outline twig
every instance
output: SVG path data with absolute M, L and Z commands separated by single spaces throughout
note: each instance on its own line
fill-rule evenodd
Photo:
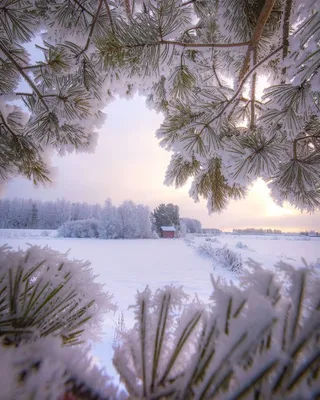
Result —
M 0 112 L 1 123 L 0 121 L 0 127 L 1 125 L 5 127 L 8 132 L 11 133 L 12 136 L 15 137 L 17 136 L 7 124 L 5 121 L 5 120 L 1 114 Z
M 190 0 L 186 2 L 181 5 L 183 8 L 183 6 L 187 6 L 195 2 L 195 0 Z
M 290 23 L 290 17 L 292 6 L 292 0 L 287 0 L 286 3 L 284 12 L 283 27 L 282 31 L 283 45 L 282 59 L 284 60 L 288 54 L 289 50 L 289 43 Z M 281 83 L 285 83 L 285 79 L 284 78 L 286 73 L 286 69 L 285 66 L 282 70 L 282 75 L 283 77 Z
M 114 35 L 115 31 L 113 22 L 110 8 L 108 3 L 107 0 L 103 0 L 106 8 L 107 12 L 110 22 L 111 29 Z
M 214 61 L 213 59 L 212 65 L 212 69 L 216 80 L 220 88 L 224 87 L 223 86 L 221 83 L 220 79 L 219 79 L 218 75 L 214 66 Z M 214 60 L 214 52 L 212 48 L 212 57 Z
M 185 43 L 178 41 L 171 41 L 164 40 L 160 41 L 160 44 L 170 44 L 183 47 L 192 48 L 206 48 L 210 47 L 223 48 L 238 47 L 249 46 L 251 42 L 228 43 L 223 44 L 219 43 Z
M 253 75 L 252 81 L 251 98 L 251 119 L 250 128 L 253 129 L 255 124 L 255 104 L 256 90 L 256 86 L 257 76 L 256 71 Z M 255 66 L 257 62 L 257 48 L 255 47 L 253 51 L 253 65 Z
M 28 96 L 32 97 L 35 96 L 31 93 L 23 92 L 15 92 L 11 93 L 0 93 L 0 96 Z
M 243 64 L 242 68 L 239 75 L 239 81 L 241 81 L 246 73 L 249 67 L 250 59 L 250 52 L 255 48 L 259 41 L 261 37 L 266 23 L 270 15 L 276 1 L 277 0 L 265 0 L 264 6 L 260 14 L 250 42 L 250 45 L 247 51 Z
M 314 138 L 316 139 L 320 139 L 320 136 L 318 135 L 309 135 L 307 136 L 301 137 L 294 140 L 293 143 L 293 156 L 294 160 L 297 160 L 297 145 L 298 141 L 310 139 Z
M 102 6 L 103 0 L 100 0 L 99 3 L 99 5 L 96 13 L 92 21 L 90 30 L 88 38 L 85 46 L 82 51 L 78 54 L 78 57 L 82 54 L 88 49 L 95 26 L 96 23 Z
M 47 63 L 40 63 L 42 64 L 38 64 L 27 66 L 21 67 L 22 71 L 23 70 L 35 69 L 45 67 L 50 65 Z
M 132 16 L 131 15 L 131 9 L 130 0 L 125 0 L 125 7 L 127 16 L 129 20 L 130 20 Z
M 121 48 L 133 48 L 149 46 L 157 46 L 163 44 L 168 45 L 172 45 L 181 47 L 186 48 L 220 48 L 241 47 L 245 46 L 249 46 L 251 42 L 227 43 L 186 43 L 178 41 L 160 40 L 159 41 L 151 43 L 143 43 L 132 45 L 128 45 L 118 46 Z
M 220 88 L 224 87 L 223 86 L 221 83 L 221 82 L 218 76 L 215 67 L 214 69 L 214 64 L 212 67 L 214 75 Z
M 94 18 L 94 14 L 92 13 L 81 4 L 80 1 L 76 0 L 71 0 L 78 5 L 81 10 L 86 12 L 88 14 L 93 18 Z

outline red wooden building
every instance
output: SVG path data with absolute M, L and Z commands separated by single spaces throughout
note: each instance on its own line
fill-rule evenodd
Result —
M 175 231 L 176 231 L 174 227 L 172 226 L 162 226 L 160 229 L 161 233 L 161 237 L 164 238 L 174 238 L 175 236 Z

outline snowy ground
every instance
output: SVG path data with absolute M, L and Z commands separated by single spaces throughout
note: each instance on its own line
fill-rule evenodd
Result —
M 128 310 L 128 306 L 134 303 L 134 296 L 137 290 L 142 290 L 148 285 L 153 289 L 169 284 L 183 286 L 185 291 L 192 296 L 196 292 L 201 300 L 207 301 L 212 291 L 210 279 L 210 272 L 216 277 L 221 276 L 229 280 L 237 280 L 236 275 L 218 267 L 214 270 L 210 260 L 199 256 L 195 250 L 199 244 L 207 242 L 205 237 L 195 237 L 188 240 L 112 240 L 55 238 L 55 231 L 30 230 L 0 230 L 0 245 L 6 243 L 15 248 L 26 248 L 27 244 L 48 245 L 54 249 L 64 252 L 70 249 L 70 257 L 81 259 L 90 260 L 94 269 L 99 276 L 98 280 L 106 284 L 106 290 L 114 294 L 114 298 L 118 305 L 118 311 L 114 316 L 108 317 L 105 322 L 105 334 L 103 344 L 96 345 L 95 353 L 110 374 L 114 374 L 111 362 L 112 352 L 111 348 L 114 335 L 114 327 L 122 311 L 126 326 L 132 325 L 132 310 Z M 215 238 L 221 243 L 210 243 L 215 247 L 221 247 L 226 244 L 232 249 L 240 253 L 243 261 L 250 258 L 264 264 L 265 268 L 272 268 L 277 261 L 281 260 L 298 267 L 303 265 L 302 257 L 309 263 L 316 263 L 320 256 L 320 238 L 308 238 L 289 236 L 258 236 L 222 235 Z M 237 248 L 239 241 L 248 248 Z

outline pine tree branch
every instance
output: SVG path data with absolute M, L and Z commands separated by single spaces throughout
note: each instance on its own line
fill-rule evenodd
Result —
M 35 94 L 24 92 L 15 92 L 11 93 L 0 93 L 0 96 L 28 96 L 33 97 L 34 95 Z
M 80 9 L 88 14 L 93 18 L 94 18 L 94 14 L 92 13 L 81 4 L 79 0 L 72 0 Z
M 179 41 L 159 40 L 159 41 L 151 43 L 142 43 L 131 45 L 120 45 L 119 48 L 127 48 L 127 49 L 143 47 L 150 46 L 157 46 L 162 44 L 167 45 L 172 45 L 181 47 L 186 48 L 223 48 L 238 47 L 249 46 L 251 42 L 225 43 L 186 43 Z
M 22 96 L 27 96 L 31 97 L 35 96 L 31 93 L 23 92 L 17 92 L 12 94 L 15 94 L 13 95 Z
M 250 42 L 250 44 L 245 57 L 242 68 L 239 75 L 239 81 L 241 81 L 245 75 L 248 70 L 250 61 L 250 53 L 256 46 L 261 38 L 265 25 L 270 15 L 276 1 L 277 0 L 265 0 L 263 8 L 260 14 Z
M 23 70 L 35 69 L 43 67 L 48 66 L 48 64 L 34 64 L 36 65 L 32 65 L 23 67 L 20 68 Z
M 190 0 L 186 2 L 181 5 L 181 7 L 187 6 L 194 3 L 196 1 L 194 0 Z
M 15 132 L 13 131 L 12 130 L 5 121 L 5 120 L 1 114 L 0 112 L 1 123 L 0 121 L 0 126 L 4 126 L 9 133 L 11 133 L 12 136 L 15 137 L 17 136 Z
M 239 86 L 237 91 L 236 92 L 219 113 L 219 114 L 214 117 L 203 127 L 199 133 L 200 136 L 207 125 L 209 125 L 217 119 L 221 117 L 226 110 L 233 101 L 236 100 L 237 96 L 240 94 L 243 87 L 248 78 L 250 77 L 253 72 L 265 62 L 279 52 L 283 47 L 282 45 L 281 45 L 257 63 L 244 77 Z
M 223 86 L 221 83 L 220 79 L 219 78 L 214 65 L 214 60 L 212 63 L 212 69 L 216 80 L 220 88 L 224 87 Z M 214 58 L 214 52 L 212 49 L 212 58 Z
M 107 12 L 110 22 L 111 29 L 113 34 L 115 34 L 115 31 L 113 22 L 110 8 L 107 0 L 103 0 L 106 8 Z
M 47 94 L 42 96 L 44 97 L 42 98 L 49 98 L 56 97 L 61 99 L 62 97 L 57 94 Z
M 169 44 L 187 48 L 208 48 L 210 47 L 223 48 L 238 47 L 249 46 L 251 42 L 228 43 L 224 44 L 218 43 L 185 43 L 178 41 L 171 41 L 163 40 L 158 42 L 160 43 L 158 44 Z
M 14 58 L 11 54 L 1 42 L 0 43 L 0 48 L 1 50 L 8 58 L 14 65 L 19 72 L 27 82 L 37 95 L 39 99 L 45 107 L 49 113 L 49 109 L 46 103 L 43 99 L 42 95 L 34 83 L 28 75 L 28 74 L 24 72 L 24 71 L 17 61 Z
M 132 16 L 131 13 L 131 9 L 130 0 L 124 0 L 125 4 L 126 14 L 127 14 L 127 18 L 130 20 Z
M 253 129 L 255 125 L 255 104 L 256 90 L 256 86 L 257 76 L 256 71 L 253 75 L 252 81 L 251 96 L 251 117 L 250 128 Z M 253 65 L 254 67 L 257 63 L 257 48 L 255 47 L 253 51 Z
M 283 60 L 287 57 L 289 50 L 289 43 L 290 23 L 290 18 L 292 6 L 292 0 L 287 0 L 285 6 L 283 23 L 282 36 L 283 50 L 282 54 L 282 58 Z M 286 73 L 286 69 L 285 66 L 282 70 L 282 75 L 283 77 L 281 83 L 285 83 L 285 81 L 284 77 Z
M 320 136 L 318 135 L 309 135 L 307 136 L 301 137 L 294 140 L 293 143 L 293 156 L 294 160 L 298 160 L 297 155 L 297 144 L 299 141 L 311 139 L 320 139 Z
M 93 33 L 95 26 L 96 23 L 102 6 L 103 0 L 100 0 L 99 3 L 97 11 L 92 21 L 91 26 L 88 37 L 86 43 L 85 47 L 83 49 L 78 55 L 78 57 L 82 54 L 88 49 Z
M 188 33 L 194 30 L 201 29 L 202 29 L 202 26 L 200 25 L 196 26 L 195 26 L 184 31 L 182 35 L 182 38 L 183 40 L 185 35 L 191 36 L 189 35 L 188 34 Z
M 218 84 L 221 89 L 223 86 L 221 83 L 221 82 L 218 76 L 215 68 L 213 67 L 215 66 L 212 66 L 213 72 Z

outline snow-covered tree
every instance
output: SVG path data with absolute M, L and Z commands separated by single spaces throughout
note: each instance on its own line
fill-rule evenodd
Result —
M 92 205 L 85 203 L 72 203 L 63 199 L 58 199 L 55 201 L 41 201 L 19 198 L 12 199 L 0 199 L 0 223 L 2 228 L 21 228 L 56 229 L 69 220 L 73 220 L 96 219 L 100 218 L 101 204 L 96 204 Z
M 123 239 L 128 238 L 138 238 L 139 236 L 138 220 L 137 207 L 133 201 L 124 201 L 117 209 L 117 216 L 119 227 L 118 236 Z
M 155 236 L 152 234 L 151 213 L 149 207 L 141 204 L 136 205 L 137 218 L 137 222 L 138 228 L 137 226 L 138 237 L 141 238 L 151 238 Z
M 102 207 L 99 223 L 99 237 L 109 239 L 113 239 L 117 237 L 119 233 L 119 222 L 117 216 L 117 208 L 112 205 L 111 199 L 107 199 L 104 204 L 103 209 Z
M 158 231 L 159 233 L 161 226 L 173 226 L 177 229 L 179 229 L 180 225 L 179 211 L 179 207 L 170 203 L 171 204 L 164 205 L 166 204 L 161 204 L 153 211 L 152 216 L 153 223 Z
M 68 221 L 61 226 L 58 230 L 58 235 L 62 237 L 87 238 L 99 238 L 99 221 L 95 219 L 86 219 L 84 220 Z
M 190 218 L 180 218 L 180 223 L 182 223 L 183 222 L 186 228 L 186 231 L 190 233 L 201 233 L 202 231 L 202 226 L 200 221 L 196 219 Z
M 115 95 L 131 97 L 136 92 L 146 96 L 148 106 L 163 113 L 165 119 L 157 133 L 163 147 L 174 152 L 165 178 L 168 185 L 183 186 L 191 176 L 193 183 L 190 194 L 196 201 L 201 195 L 208 200 L 209 211 L 221 211 L 231 199 L 241 199 L 253 180 L 260 176 L 268 183 L 273 198 L 280 203 L 286 200 L 302 210 L 314 211 L 320 204 L 319 159 L 320 155 L 319 68 L 320 18 L 318 0 L 148 0 L 144 1 L 76 0 L 3 0 L 0 4 L 1 27 L 0 32 L 0 179 L 6 179 L 19 172 L 38 183 L 49 180 L 47 161 L 44 150 L 55 148 L 60 154 L 73 151 L 89 150 L 94 146 L 96 129 L 103 119 L 102 110 Z M 28 53 L 32 39 L 37 47 L 37 52 Z

